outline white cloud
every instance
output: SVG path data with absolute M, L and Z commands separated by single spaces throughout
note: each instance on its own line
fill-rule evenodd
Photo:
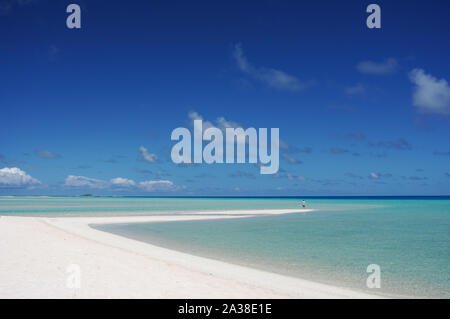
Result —
M 144 181 L 139 183 L 139 186 L 146 191 L 152 192 L 153 191 L 172 191 L 177 189 L 176 185 L 171 181 L 167 180 L 152 180 L 148 181 Z
M 304 176 L 300 176 L 291 174 L 288 174 L 286 175 L 289 180 L 295 180 L 306 181 L 306 178 Z
M 382 62 L 365 61 L 359 62 L 357 66 L 357 70 L 362 73 L 376 75 L 381 75 L 390 74 L 395 72 L 398 66 L 398 62 L 393 58 L 389 58 Z
M 158 159 L 157 155 L 153 154 L 154 153 L 149 153 L 147 149 L 143 146 L 142 146 L 139 148 L 140 154 L 141 152 L 140 159 L 149 163 L 154 163 L 158 161 Z
M 194 111 L 192 111 L 188 113 L 188 117 L 192 120 L 192 126 L 194 120 L 202 120 L 202 125 L 203 133 L 206 129 L 214 127 L 220 129 L 225 136 L 226 132 L 226 128 L 242 128 L 242 127 L 239 123 L 225 119 L 224 117 L 219 117 L 214 121 L 215 125 L 211 121 L 207 120 L 204 120 L 203 116 L 202 116 L 198 113 Z M 194 132 L 198 134 L 204 134 L 201 132 Z M 244 143 L 248 143 L 248 139 L 246 139 Z
M 220 129 L 225 136 L 226 132 L 226 128 L 244 128 L 239 123 L 232 121 L 226 119 L 226 118 L 222 117 L 218 117 L 214 122 L 207 120 L 204 119 L 203 116 L 198 113 L 194 111 L 190 111 L 188 114 L 189 119 L 192 120 L 192 126 L 194 120 L 202 120 L 202 128 L 203 132 L 195 132 L 195 130 L 194 129 L 194 133 L 202 135 L 203 133 L 206 129 L 214 127 Z M 248 142 L 248 138 L 246 138 L 244 142 L 246 145 Z M 218 152 L 219 157 L 224 155 L 218 151 Z M 241 143 L 238 139 L 235 143 Z
M 306 181 L 306 178 L 303 176 L 298 175 L 289 173 L 282 173 L 278 172 L 275 174 L 273 174 L 273 178 L 285 178 L 289 180 L 298 181 Z
M 119 177 L 118 177 L 110 180 L 110 184 L 115 187 L 132 187 L 136 185 L 136 184 L 133 180 L 125 178 Z
M 10 168 L 6 167 L 0 170 L 0 187 L 28 187 L 38 185 L 42 184 L 40 181 L 32 177 L 25 172 L 20 169 L 16 167 Z
M 237 128 L 242 127 L 239 123 L 225 119 L 224 117 L 220 117 L 216 118 L 215 122 L 215 126 L 211 121 L 203 119 L 203 116 L 198 113 L 194 111 L 190 111 L 188 114 L 189 119 L 193 120 L 191 121 L 198 120 L 202 120 L 203 131 L 209 128 L 216 127 L 223 131 L 224 133 L 226 128 Z
M 345 92 L 349 95 L 353 95 L 360 94 L 364 93 L 366 91 L 365 87 L 361 84 L 355 84 L 357 85 L 345 88 Z
M 192 120 L 192 126 L 194 122 L 194 120 L 202 120 L 202 127 L 203 131 L 204 131 L 209 128 L 215 127 L 212 122 L 205 120 L 204 119 L 200 114 L 194 111 L 190 111 L 188 114 L 189 119 Z M 195 132 L 193 133 L 202 135 L 204 133 L 202 132 Z
M 241 44 L 235 44 L 233 52 L 233 56 L 236 61 L 238 68 L 243 72 L 273 88 L 282 89 L 292 91 L 297 91 L 305 88 L 307 86 L 300 81 L 297 77 L 290 75 L 280 70 L 270 68 L 260 67 L 255 67 L 249 63 L 247 59 L 242 50 Z
M 36 1 L 34 0 L 15 0 L 16 3 L 20 6 L 24 6 L 32 3 Z
M 282 153 L 281 155 L 283 159 L 284 159 L 290 163 L 293 164 L 300 164 L 303 162 L 299 160 L 292 156 L 285 153 Z
M 225 132 L 226 128 L 237 128 L 242 127 L 239 123 L 232 121 L 227 120 L 223 117 L 219 117 L 216 119 L 217 127 Z
M 69 175 L 65 180 L 64 186 L 69 187 L 86 187 L 96 189 L 101 189 L 108 188 L 108 182 L 102 180 L 80 176 Z
M 371 172 L 373 173 L 370 173 L 369 177 L 370 175 L 370 178 L 374 179 L 378 179 L 379 177 L 379 175 L 375 173 Z
M 35 0 L 6 0 L 0 2 L 0 16 L 10 14 L 15 6 L 22 7 L 35 2 Z
M 4 16 L 9 14 L 11 11 L 12 7 L 11 3 L 5 2 L 0 2 L 0 16 Z
M 41 149 L 37 150 L 35 150 L 35 154 L 40 157 L 43 158 L 47 159 L 51 159 L 60 158 L 61 156 L 61 155 L 51 152 L 47 150 Z
M 64 186 L 69 187 L 82 187 L 94 189 L 109 189 L 118 190 L 126 188 L 131 189 L 137 187 L 145 191 L 173 191 L 180 189 L 172 181 L 166 180 L 153 180 L 145 181 L 137 183 L 133 180 L 121 177 L 113 178 L 108 181 L 81 176 L 68 175 L 65 181 Z
M 446 114 L 450 114 L 450 87 L 448 83 L 445 79 L 438 79 L 428 74 L 427 75 L 423 69 L 414 69 L 409 73 L 409 77 L 412 83 L 416 85 L 414 89 L 413 98 L 413 105 L 417 108 L 419 112 L 423 113 Z

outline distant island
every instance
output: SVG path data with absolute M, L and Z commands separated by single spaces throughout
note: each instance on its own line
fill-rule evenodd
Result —
M 94 195 L 90 194 L 84 194 L 80 195 L 80 197 L 91 197 Z

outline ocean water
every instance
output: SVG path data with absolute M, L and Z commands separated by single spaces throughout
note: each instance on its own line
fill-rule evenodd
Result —
M 308 208 L 315 208 L 315 212 L 235 219 L 108 225 L 91 225 L 95 228 L 168 248 L 273 272 L 392 297 L 427 297 L 450 298 L 450 198 L 347 198 L 343 199 L 329 198 L 306 198 Z M 273 199 L 269 198 L 128 198 L 121 197 L 91 198 L 64 197 L 0 197 L 0 215 L 63 216 L 104 216 L 158 214 L 186 214 L 200 210 L 297 208 L 300 199 L 286 198 Z M 381 270 L 381 289 L 370 289 L 366 288 L 367 268 L 371 264 L 378 264 Z
M 181 214 L 193 211 L 235 210 L 244 209 L 287 209 L 298 208 L 298 200 L 290 199 L 248 198 L 170 198 L 140 197 L 21 197 L 5 196 L 0 198 L 0 215 L 33 216 L 58 217 L 89 216 L 130 216 L 164 214 Z

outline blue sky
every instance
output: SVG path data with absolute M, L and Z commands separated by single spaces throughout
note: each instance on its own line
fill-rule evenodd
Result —
M 220 195 L 448 195 L 450 191 L 450 40 L 450 6 L 447 1 L 178 1 L 90 1 L 0 0 L 0 58 L 2 62 L 0 81 L 0 195 L 35 194 Z M 258 166 L 250 164 L 175 165 L 170 159 L 171 133 L 175 127 L 190 127 L 195 116 L 217 125 L 226 122 L 248 127 L 280 128 L 280 171 L 274 175 L 260 175 Z M 77 2 L 81 8 L 82 28 L 78 30 L 66 28 L 66 5 Z M 373 2 L 381 6 L 382 29 L 366 28 L 366 6 Z

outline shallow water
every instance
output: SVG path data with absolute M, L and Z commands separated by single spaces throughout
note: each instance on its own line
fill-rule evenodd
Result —
M 320 211 L 302 214 L 293 214 L 237 219 L 110 225 L 94 226 L 99 229 L 161 246 L 216 259 L 288 275 L 395 297 L 450 297 L 450 200 L 352 200 L 308 200 L 309 207 L 320 207 Z M 367 268 L 371 263 L 381 266 L 381 289 L 370 289 L 366 288 Z
M 185 213 L 191 211 L 238 210 L 245 209 L 287 209 L 298 208 L 298 200 L 292 199 L 271 199 L 249 198 L 242 199 L 234 198 L 165 198 L 143 197 L 0 197 L 0 215 L 33 216 L 65 217 L 72 216 L 123 216 L 152 215 L 162 213 L 170 214 L 179 213 Z

